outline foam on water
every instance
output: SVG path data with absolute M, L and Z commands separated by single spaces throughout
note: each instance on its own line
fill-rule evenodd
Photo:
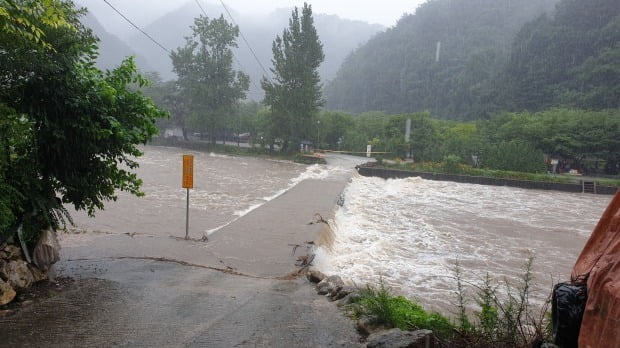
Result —
M 534 258 L 534 274 L 537 280 L 534 292 L 534 300 L 540 302 L 545 300 L 551 287 L 551 277 L 557 280 L 567 278 L 577 256 L 609 201 L 609 196 L 587 195 L 424 180 L 419 178 L 387 180 L 354 176 L 345 191 L 345 204 L 336 210 L 333 224 L 335 239 L 331 247 L 318 247 L 315 265 L 327 274 L 338 274 L 358 284 L 375 283 L 381 279 L 399 293 L 418 299 L 429 308 L 449 310 L 453 301 L 455 285 L 452 270 L 457 259 L 464 272 L 466 280 L 477 282 L 488 272 L 497 280 L 514 279 L 520 274 L 522 266 L 531 254 Z

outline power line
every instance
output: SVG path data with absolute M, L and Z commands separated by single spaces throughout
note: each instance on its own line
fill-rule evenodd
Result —
M 106 0 L 102 0 L 116 12 L 129 23 L 135 28 L 147 37 L 154 43 L 164 50 L 166 53 L 170 54 L 170 50 L 169 50 L 157 41 L 147 33 L 135 24 L 122 13 L 112 5 Z
M 200 3 L 199 0 L 195 0 L 196 3 L 205 16 L 206 17 L 208 17 L 206 12 Z
M 240 28 L 239 31 L 241 37 L 251 52 L 254 58 L 257 62 L 265 74 L 266 77 L 270 80 L 271 80 L 270 74 L 267 71 L 263 65 L 250 44 L 243 34 L 243 33 Z M 220 3 L 227 13 L 233 24 L 239 27 L 227 7 L 224 3 L 223 0 L 220 0 Z
M 233 52 L 233 58 L 242 71 L 247 71 L 234 54 Z M 205 17 L 208 17 L 207 13 L 201 5 L 199 1 L 200 0 L 195 0 L 196 3 L 201 10 Z M 251 83 L 252 83 L 257 90 L 261 90 L 260 89 L 253 79 L 250 78 Z

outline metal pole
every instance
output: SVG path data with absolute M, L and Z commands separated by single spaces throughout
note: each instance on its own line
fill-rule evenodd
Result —
M 187 240 L 189 239 L 188 234 L 189 213 L 189 188 L 187 188 L 187 192 L 186 207 L 186 234 L 185 239 Z
M 317 120 L 317 147 L 316 145 L 317 150 L 320 149 L 320 120 Z

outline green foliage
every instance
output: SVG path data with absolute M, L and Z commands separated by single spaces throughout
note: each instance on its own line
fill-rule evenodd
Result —
M 483 166 L 499 170 L 535 173 L 544 173 L 546 170 L 543 153 L 531 144 L 521 141 L 509 141 L 487 146 L 482 157 L 481 162 Z
M 192 35 L 186 38 L 186 45 L 171 53 L 174 71 L 178 76 L 179 96 L 182 100 L 171 100 L 172 105 L 179 107 L 179 114 L 186 113 L 183 117 L 192 128 L 204 132 L 208 131 L 212 142 L 215 143 L 217 132 L 223 132 L 227 127 L 229 118 L 234 115 L 238 101 L 244 98 L 249 87 L 249 78 L 244 72 L 232 70 L 233 58 L 232 47 L 237 47 L 235 39 L 239 36 L 239 28 L 228 23 L 222 15 L 216 19 L 211 19 L 201 16 L 195 19 L 192 28 Z M 186 104 L 181 107 L 181 103 Z
M 457 173 L 461 172 L 461 168 L 460 165 L 462 161 L 460 157 L 458 155 L 450 154 L 452 155 L 445 156 L 443 161 L 444 163 L 444 170 L 448 173 Z
M 168 111 L 170 117 L 157 120 L 157 126 L 161 134 L 167 127 L 178 127 L 182 129 L 185 141 L 187 138 L 187 118 L 189 102 L 186 95 L 182 94 L 178 81 L 162 81 L 160 76 L 156 73 L 146 73 L 145 77 L 150 81 L 149 85 L 144 88 L 144 94 L 153 100 L 153 101 L 158 108 Z
M 488 341 L 492 341 L 497 332 L 500 320 L 498 308 L 495 303 L 496 301 L 497 287 L 493 285 L 491 275 L 487 272 L 482 284 L 478 290 L 475 299 L 480 308 L 480 311 L 476 312 L 475 316 L 478 322 L 478 326 L 477 328 L 481 335 Z
M 54 0 L 0 0 L 0 31 L 3 35 L 19 42 L 33 44 L 45 49 L 56 50 L 46 39 L 46 27 L 56 28 L 54 29 L 62 28 L 74 30 L 75 28 L 66 16 L 65 9 L 72 4 Z
M 523 0 L 518 2 L 506 0 L 476 0 L 466 1 L 436 0 L 423 3 L 413 15 L 404 16 L 395 27 L 377 35 L 355 51 L 347 58 L 332 81 L 325 88 L 328 109 L 356 112 L 379 110 L 391 114 L 410 113 L 428 110 L 442 118 L 466 120 L 485 119 L 500 111 L 535 112 L 559 106 L 592 110 L 617 109 L 620 105 L 620 2 L 613 0 L 578 1 L 574 0 Z
M 454 269 L 454 274 L 457 288 L 456 293 L 459 306 L 459 315 L 457 319 L 460 324 L 459 329 L 463 341 L 469 342 L 468 346 L 518 347 L 529 346 L 535 341 L 549 339 L 547 308 L 546 304 L 541 308 L 539 314 L 531 305 L 529 299 L 531 287 L 533 280 L 531 271 L 534 258 L 531 257 L 525 262 L 519 284 L 515 288 L 505 279 L 504 284 L 504 292 L 500 294 L 499 286 L 494 285 L 491 276 L 487 273 L 480 286 L 467 282 L 463 279 L 462 270 L 457 262 Z M 480 309 L 474 313 L 475 320 L 471 321 L 467 316 L 465 309 L 465 283 L 473 285 L 477 290 L 475 300 Z
M 378 34 L 351 54 L 342 65 L 336 76 L 325 88 L 328 109 L 356 112 L 378 110 L 393 114 L 418 112 L 428 110 L 442 118 L 463 119 L 477 119 L 486 117 L 499 109 L 505 97 L 500 92 L 502 72 L 510 54 L 512 39 L 525 23 L 535 18 L 545 11 L 551 11 L 557 0 L 525 0 L 517 2 L 504 0 L 479 0 L 465 1 L 438 0 L 425 2 L 416 9 L 415 14 L 404 16 L 396 26 Z
M 365 288 L 360 290 L 360 296 L 356 298 L 351 306 L 354 316 L 358 318 L 365 317 L 371 318 L 376 323 L 405 330 L 420 329 L 428 329 L 433 331 L 435 335 L 441 338 L 449 338 L 453 333 L 453 327 L 449 320 L 438 313 L 428 313 L 418 304 L 407 299 L 401 296 L 395 296 L 391 295 L 390 290 L 381 282 L 379 288 L 369 285 Z
M 576 167 L 582 166 L 585 158 L 598 158 L 610 164 L 606 174 L 616 174 L 615 164 L 620 162 L 620 138 L 616 135 L 620 133 L 620 114 L 618 110 L 602 111 L 590 111 L 571 109 L 551 109 L 546 111 L 533 114 L 529 113 L 501 113 L 486 122 L 480 122 L 480 132 L 488 143 L 515 142 L 528 144 L 526 148 L 522 149 L 523 156 L 534 148 L 552 157 L 573 160 Z M 531 156 L 536 155 L 532 151 Z M 530 169 L 535 171 L 535 167 Z
M 619 107 L 618 82 L 620 78 L 620 64 L 617 58 L 620 38 L 620 4 L 614 0 L 596 0 L 585 2 L 570 0 L 564 0 L 559 2 L 555 17 L 542 17 L 525 25 L 515 38 L 511 57 L 506 67 L 505 80 L 507 106 L 513 109 L 536 111 L 559 105 L 598 110 Z
M 301 18 L 297 6 L 292 12 L 288 28 L 284 29 L 282 36 L 277 36 L 273 43 L 272 49 L 273 55 L 273 66 L 271 70 L 274 75 L 273 79 L 264 78 L 261 83 L 265 93 L 264 103 L 270 107 L 269 122 L 270 128 L 269 132 L 273 137 L 281 139 L 283 151 L 295 151 L 302 140 L 315 139 L 318 124 L 316 117 L 320 106 L 322 106 L 320 78 L 318 69 L 324 59 L 323 48 L 322 44 L 315 29 L 311 6 L 304 2 Z
M 102 209 L 105 201 L 116 199 L 115 190 L 120 189 L 139 195 L 141 182 L 131 170 L 137 167 L 136 157 L 142 154 L 136 145 L 146 143 L 157 131 L 154 124 L 156 119 L 164 115 L 151 101 L 133 88 L 143 86 L 147 81 L 136 73 L 136 67 L 132 59 L 125 60 L 118 68 L 104 73 L 93 66 L 96 55 L 96 38 L 79 23 L 80 12 L 73 9 L 70 2 L 54 3 L 55 10 L 60 11 L 69 25 L 48 24 L 46 18 L 34 16 L 35 25 L 45 32 L 46 41 L 54 50 L 29 40 L 24 41 L 14 40 L 12 33 L 0 32 L 0 42 L 5 53 L 0 56 L 0 113 L 0 144 L 1 148 L 0 163 L 0 190 L 8 194 L 0 199 L 0 211 L 3 215 L 0 237 L 10 236 L 21 224 L 29 243 L 34 243 L 40 230 L 50 226 L 55 227 L 71 220 L 62 204 L 73 204 L 76 209 L 86 210 L 92 215 L 96 209 Z

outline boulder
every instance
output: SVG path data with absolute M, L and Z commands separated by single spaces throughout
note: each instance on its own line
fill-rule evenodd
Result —
M 339 300 L 345 297 L 351 293 L 356 292 L 357 292 L 357 288 L 353 286 L 348 286 L 344 285 L 346 286 L 341 287 L 338 292 L 333 295 L 332 296 L 332 300 Z
M 310 270 L 307 274 L 307 278 L 310 282 L 314 283 L 318 283 L 327 277 L 321 272 L 316 270 Z
M 328 288 L 329 284 L 325 281 L 321 281 L 317 286 L 317 293 L 320 295 L 326 295 L 328 292 Z
M 367 347 L 370 348 L 429 348 L 435 347 L 435 338 L 432 331 L 428 330 L 408 331 L 403 331 L 398 328 L 374 333 L 367 338 Z
M 337 306 L 340 307 L 353 303 L 353 300 L 359 297 L 359 292 L 356 288 L 356 290 L 348 294 L 338 301 Z
M 33 282 L 35 283 L 44 280 L 48 279 L 48 274 L 42 271 L 38 268 L 34 266 L 30 265 L 29 266 L 29 270 L 31 271 L 33 278 Z
M 10 286 L 14 289 L 22 289 L 30 287 L 34 281 L 33 275 L 29 268 L 27 262 L 21 260 L 7 262 L 0 272 L 2 276 Z
M 16 260 L 21 259 L 22 255 L 21 249 L 18 247 L 14 245 L 6 245 L 4 249 L 3 250 L 5 255 L 6 255 L 5 259 L 10 260 Z
M 363 336 L 368 336 L 375 332 L 384 332 L 392 327 L 385 326 L 384 324 L 379 324 L 372 318 L 367 317 L 363 317 L 356 322 L 356 328 L 359 333 Z
M 324 279 L 317 284 L 317 290 L 318 294 L 323 295 L 329 295 L 330 297 L 337 293 L 344 285 L 344 283 L 341 278 L 342 277 L 335 275 L 337 276 L 331 276 Z
M 0 279 L 0 306 L 10 303 L 15 297 L 16 293 L 12 287 L 7 283 Z

